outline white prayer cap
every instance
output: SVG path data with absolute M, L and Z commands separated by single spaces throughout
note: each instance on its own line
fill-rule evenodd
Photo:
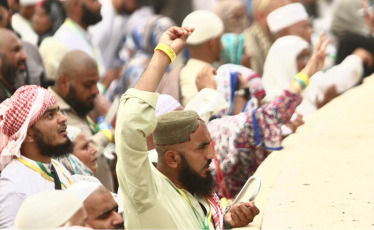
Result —
M 182 107 L 180 103 L 173 97 L 167 94 L 160 94 L 158 98 L 158 99 L 155 111 L 156 113 L 156 117 L 158 117 L 169 112 L 175 111 L 177 109 Z
M 51 191 L 46 191 L 33 195 L 29 196 L 22 204 L 16 216 L 14 224 L 15 228 L 24 229 L 47 229 L 56 228 L 61 226 L 68 222 L 70 218 L 74 216 L 79 209 L 83 207 L 83 202 L 81 201 L 74 195 L 61 190 L 53 190 Z
M 279 8 L 270 13 L 267 17 L 267 23 L 270 30 L 274 34 L 287 27 L 304 20 L 308 19 L 308 15 L 304 7 L 301 3 L 292 3 L 294 4 L 289 4 Z
M 190 27 L 195 29 L 193 33 L 188 37 L 187 42 L 188 45 L 198 45 L 203 43 L 209 40 L 217 37 L 221 35 L 224 31 L 224 25 L 221 19 L 214 13 L 210 11 L 206 10 L 198 10 L 193 12 L 186 16 L 182 23 L 182 27 Z
M 79 198 L 83 203 L 87 198 L 89 196 L 100 186 L 102 186 L 102 184 L 97 182 L 89 181 L 82 180 L 68 187 L 68 188 L 66 191 L 74 195 Z
M 20 5 L 22 6 L 35 5 L 40 1 L 38 0 L 20 0 Z

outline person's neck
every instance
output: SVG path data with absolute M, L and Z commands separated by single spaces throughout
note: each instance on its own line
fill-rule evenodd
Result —
M 34 161 L 38 161 L 42 163 L 47 164 L 51 163 L 51 157 L 40 155 L 35 155 L 26 153 L 22 153 L 22 155 Z
M 80 16 L 78 15 L 72 14 L 74 15 L 70 15 L 69 18 L 74 22 L 80 26 L 80 27 L 86 31 L 87 31 L 88 25 L 84 24 L 80 18 Z
M 38 150 L 31 146 L 26 144 L 27 145 L 23 144 L 20 149 L 21 155 L 22 155 L 34 161 L 38 161 L 42 163 L 48 164 L 51 163 L 51 157 L 43 155 Z
M 191 52 L 190 58 L 196 59 L 202 61 L 206 62 L 210 64 L 211 64 L 215 61 L 210 57 L 208 56 L 210 55 L 201 54 L 203 55 L 196 54 L 192 54 Z
M 160 167 L 160 163 L 159 161 L 157 168 L 160 172 L 170 180 L 177 188 L 186 190 L 192 194 L 193 194 L 192 191 L 190 191 L 179 179 L 178 180 L 179 176 L 173 173 L 169 172 L 165 170 L 164 171 L 162 167 Z
M 1 75 L 0 76 L 0 82 L 11 92 L 15 91 L 14 90 L 14 88 L 12 84 Z

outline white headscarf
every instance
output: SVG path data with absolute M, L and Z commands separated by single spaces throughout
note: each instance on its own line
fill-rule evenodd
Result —
M 74 195 L 61 190 L 54 190 L 50 191 L 45 191 L 28 197 L 22 204 L 16 216 L 15 221 L 15 227 L 21 229 L 47 229 L 56 228 L 61 226 L 67 223 L 75 214 L 79 209 L 83 207 L 83 202 Z
M 158 117 L 169 112 L 175 111 L 177 109 L 182 107 L 182 105 L 173 97 L 169 95 L 165 94 L 160 94 L 158 98 L 158 99 L 155 111 L 156 113 L 156 117 Z
M 297 36 L 285 36 L 276 40 L 270 49 L 264 64 L 264 73 L 262 77 L 263 84 L 265 88 L 266 94 L 265 101 L 270 101 L 276 96 L 282 94 L 284 89 L 288 89 L 289 85 L 294 77 L 298 73 L 297 62 L 297 57 L 301 52 L 302 50 L 310 48 L 309 44 L 304 40 Z
M 28 128 L 38 121 L 50 105 L 57 103 L 56 98 L 48 91 L 40 86 L 32 85 L 27 85 L 20 88 L 9 98 L 0 104 L 0 170 L 3 170 L 6 166 L 13 158 L 15 156 L 19 158 L 20 156 L 20 148 L 26 136 Z
M 338 36 L 348 32 L 358 34 L 364 36 L 368 36 L 370 33 L 370 28 L 366 23 L 363 16 L 358 12 L 362 7 L 362 0 L 339 0 L 334 3 L 333 15 L 331 26 L 331 30 Z

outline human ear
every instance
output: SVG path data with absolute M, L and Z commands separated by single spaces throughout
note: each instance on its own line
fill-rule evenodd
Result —
M 35 133 L 33 129 L 31 128 L 30 127 L 27 131 L 26 136 L 24 141 L 27 142 L 34 142 L 34 135 Z
M 173 150 L 167 150 L 164 155 L 165 161 L 167 165 L 171 168 L 178 168 L 178 167 L 180 164 L 181 160 L 180 156 L 178 152 Z

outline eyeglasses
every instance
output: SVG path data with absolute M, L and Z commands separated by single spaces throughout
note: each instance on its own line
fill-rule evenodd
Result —
M 358 14 L 363 17 L 365 17 L 369 16 L 369 15 L 374 13 L 374 6 L 373 5 L 366 8 L 362 8 L 358 10 Z

